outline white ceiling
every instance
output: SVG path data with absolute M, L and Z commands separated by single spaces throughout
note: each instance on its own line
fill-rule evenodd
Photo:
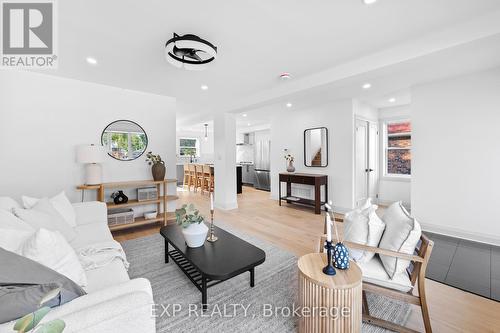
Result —
M 500 31 L 499 15 L 492 17 L 492 13 L 500 13 L 500 0 L 379 0 L 375 5 L 365 6 L 361 0 L 310 1 L 288 0 L 259 1 L 255 0 L 181 1 L 68 0 L 58 2 L 59 69 L 51 74 L 158 94 L 178 97 L 179 103 L 178 118 L 197 123 L 205 121 L 209 112 L 245 110 L 268 104 L 281 103 L 293 96 L 307 98 L 314 94 L 325 95 L 325 89 L 341 79 L 344 93 L 349 94 L 351 86 L 358 88 L 359 82 L 364 72 L 374 72 L 373 68 L 385 68 L 389 63 L 378 62 L 376 67 L 362 66 L 364 59 L 371 56 L 374 65 L 377 56 L 398 65 L 402 61 L 460 43 L 467 39 L 471 41 Z M 218 57 L 210 68 L 202 72 L 177 69 L 167 63 L 164 57 L 164 45 L 174 32 L 181 34 L 194 33 L 218 46 Z M 294 79 L 283 84 L 277 77 L 283 70 L 292 73 Z M 366 98 L 383 98 L 392 91 L 380 89 L 377 94 Z M 95 57 L 99 63 L 95 66 L 88 65 L 84 59 L 89 56 Z M 355 71 L 336 76 L 348 63 Z M 393 92 L 403 90 L 406 84 L 390 85 Z M 430 36 L 425 42 L 409 44 L 409 41 L 419 40 L 423 36 Z M 452 33 L 436 35 L 450 27 L 457 27 Z M 207 92 L 200 89 L 202 84 L 209 85 Z M 401 45 L 406 45 L 405 49 L 394 49 Z M 319 91 L 311 93 L 312 88 Z

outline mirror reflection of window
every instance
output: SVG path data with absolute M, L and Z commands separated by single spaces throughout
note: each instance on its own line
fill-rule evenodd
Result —
M 323 127 L 310 129 L 305 130 L 304 135 L 304 145 L 305 149 L 304 154 L 304 162 L 306 166 L 311 167 L 326 167 L 328 164 L 328 132 L 326 128 Z
M 103 132 L 101 140 L 103 145 L 107 148 L 108 154 L 116 159 L 126 161 L 135 159 L 142 155 L 147 148 L 148 142 L 147 136 L 142 127 L 134 122 L 126 120 L 120 120 L 109 124 Z

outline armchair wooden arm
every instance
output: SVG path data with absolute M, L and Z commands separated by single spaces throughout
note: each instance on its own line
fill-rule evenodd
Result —
M 395 251 L 379 248 L 351 242 L 347 241 L 342 242 L 349 248 L 361 250 L 376 253 L 393 257 L 399 258 L 416 262 L 424 262 L 424 258 L 416 255 L 412 255 Z M 326 235 L 322 235 L 320 242 L 320 250 L 326 240 Z M 332 240 L 335 244 L 337 241 L 333 239 Z

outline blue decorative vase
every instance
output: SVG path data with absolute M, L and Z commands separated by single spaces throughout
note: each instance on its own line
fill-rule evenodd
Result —
M 333 252 L 333 263 L 335 267 L 335 268 L 339 269 L 344 270 L 348 269 L 350 265 L 349 260 L 349 254 L 348 250 L 346 246 L 340 242 L 335 245 Z

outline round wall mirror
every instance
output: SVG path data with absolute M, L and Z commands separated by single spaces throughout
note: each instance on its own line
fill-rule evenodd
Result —
M 143 128 L 135 122 L 128 120 L 118 120 L 109 124 L 102 133 L 101 138 L 101 142 L 110 156 L 118 160 L 127 161 L 134 160 L 141 156 L 146 150 L 148 143 L 148 138 Z

